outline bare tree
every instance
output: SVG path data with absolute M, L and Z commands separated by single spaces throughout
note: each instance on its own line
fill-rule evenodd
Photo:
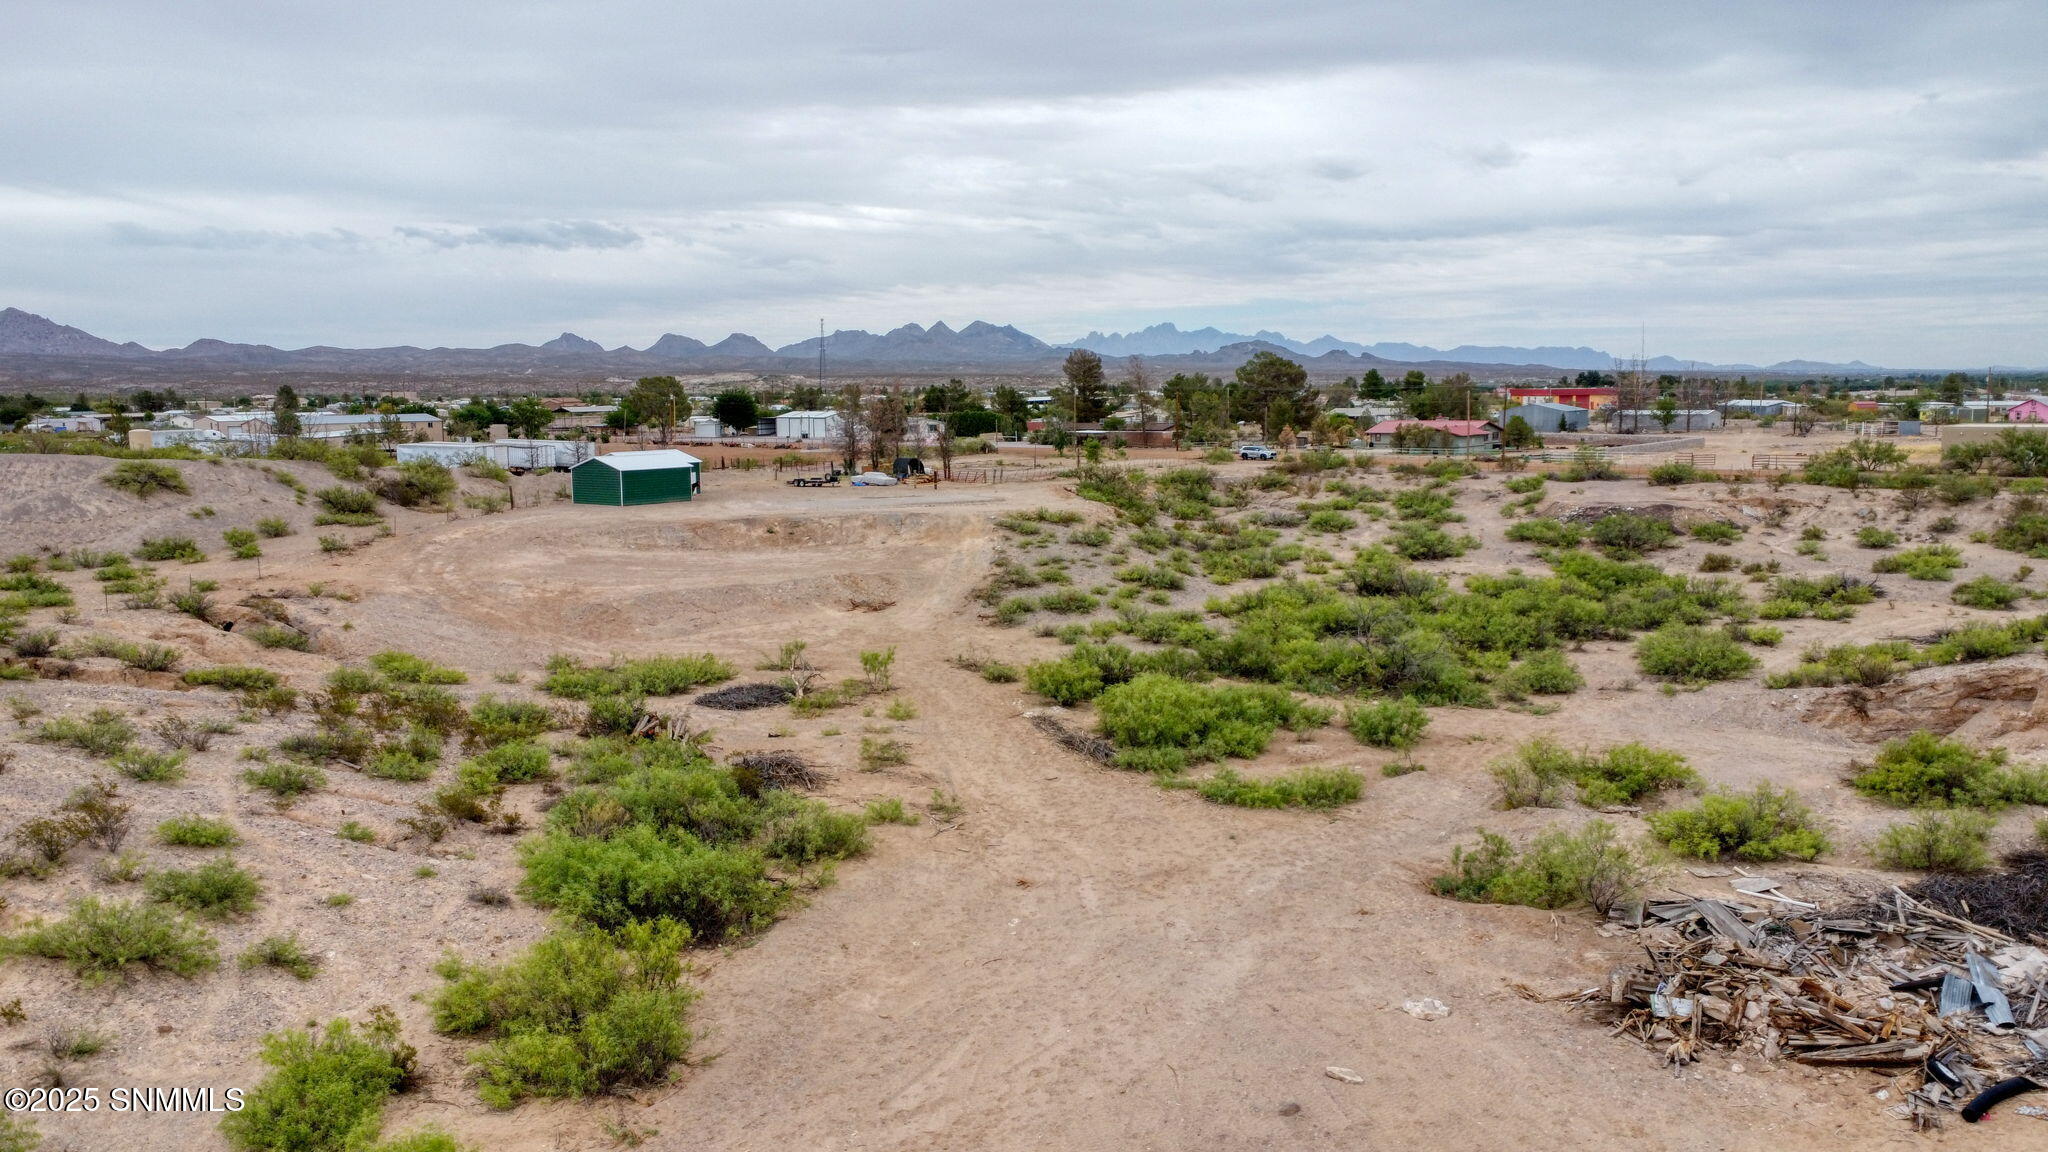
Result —
M 839 448 L 844 469 L 850 473 L 857 468 L 865 437 L 867 410 L 864 387 L 855 381 L 844 385 L 838 392 L 836 409 L 840 418 Z

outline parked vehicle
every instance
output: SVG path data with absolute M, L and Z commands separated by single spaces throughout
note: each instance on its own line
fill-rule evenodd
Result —
M 1237 451 L 1238 457 L 1242 460 L 1273 460 L 1277 458 L 1277 453 L 1273 448 L 1258 444 L 1246 444 L 1239 447 Z

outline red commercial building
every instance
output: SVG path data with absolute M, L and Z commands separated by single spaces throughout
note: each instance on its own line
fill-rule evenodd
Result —
M 1619 396 L 1615 388 L 1553 386 L 1549 387 L 1511 387 L 1503 390 L 1513 403 L 1527 403 L 1533 401 L 1548 401 L 1593 410 L 1614 404 Z

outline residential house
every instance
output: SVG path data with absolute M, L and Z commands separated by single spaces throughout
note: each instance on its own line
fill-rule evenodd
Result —
M 1618 389 L 1602 387 L 1540 386 L 1536 387 L 1512 387 L 1501 390 L 1510 403 L 1522 403 L 1540 401 L 1567 404 L 1591 411 L 1613 405 L 1618 400 Z
M 1398 447 L 1452 455 L 1467 455 L 1498 450 L 1501 445 L 1501 427 L 1492 420 L 1394 419 L 1380 422 L 1367 429 L 1364 437 L 1370 448 L 1391 449 Z M 1427 447 L 1417 447 L 1417 441 L 1426 441 Z M 1416 432 L 1410 429 L 1424 429 L 1427 434 Z
M 2048 423 L 2048 403 L 2038 398 L 2029 398 L 2006 410 L 2003 418 L 2008 422 Z
M 553 436 L 575 435 L 590 430 L 603 427 L 610 414 L 618 410 L 618 405 L 600 404 L 575 403 L 551 406 L 553 418 L 546 429 L 546 435 Z

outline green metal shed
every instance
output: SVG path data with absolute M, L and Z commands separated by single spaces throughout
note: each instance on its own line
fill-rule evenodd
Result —
M 701 490 L 701 460 L 680 450 L 669 449 L 613 453 L 592 457 L 571 469 L 573 503 L 624 506 L 689 500 Z

